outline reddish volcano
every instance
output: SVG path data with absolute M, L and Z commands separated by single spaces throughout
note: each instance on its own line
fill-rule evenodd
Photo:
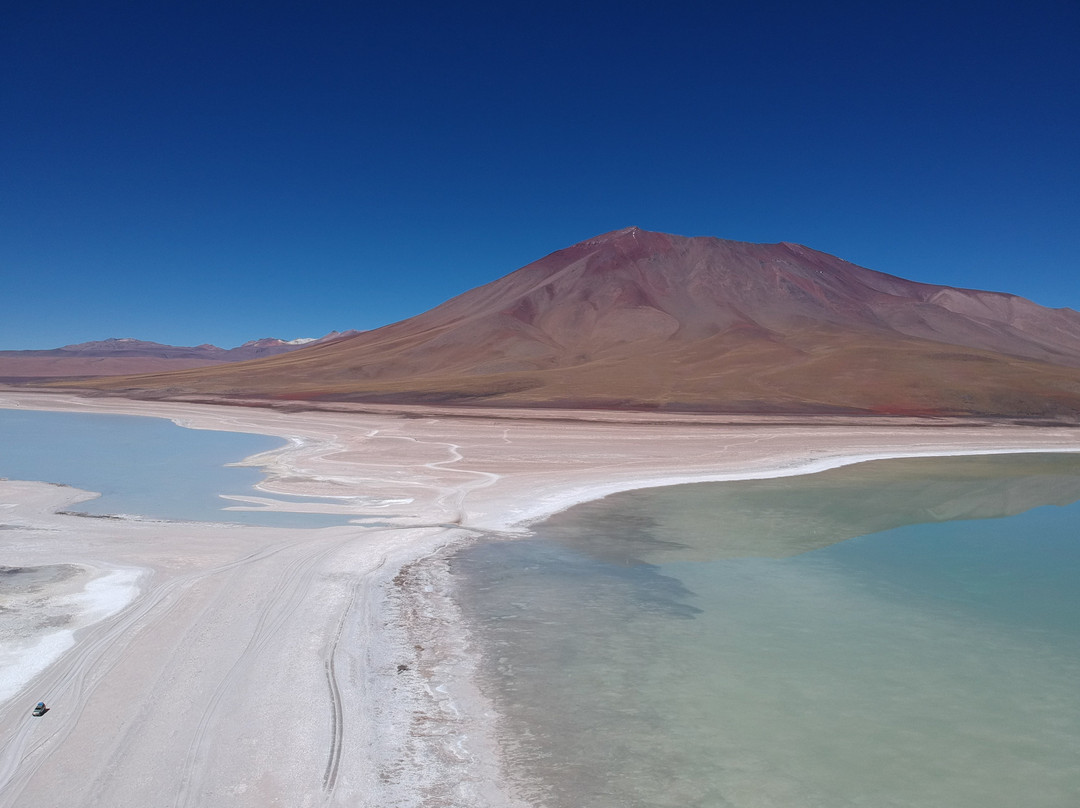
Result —
M 687 238 L 629 228 L 600 236 L 560 251 L 410 319 L 347 339 L 263 360 L 190 371 L 95 381 L 94 387 L 135 395 L 198 395 L 529 406 L 596 407 L 728 412 L 864 412 L 1072 416 L 1080 414 L 1080 314 L 1069 309 L 1051 310 L 1012 295 L 921 284 L 855 266 L 840 259 L 794 244 L 752 244 L 709 238 Z

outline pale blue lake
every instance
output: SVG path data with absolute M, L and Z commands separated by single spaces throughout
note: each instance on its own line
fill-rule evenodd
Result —
M 688 486 L 626 493 L 577 507 L 540 526 L 530 540 L 478 543 L 451 556 L 453 589 L 482 655 L 482 687 L 504 718 L 499 734 L 522 787 L 535 804 L 555 808 L 725 808 L 1063 808 L 1080 804 L 1080 509 L 1080 456 L 1043 454 L 873 462 L 804 477 Z
M 253 487 L 265 476 L 256 468 L 228 466 L 252 455 L 284 446 L 281 439 L 258 435 L 182 428 L 163 418 L 0 409 L 0 477 L 64 484 L 100 493 L 100 497 L 74 506 L 77 511 L 97 515 L 131 515 L 146 518 L 224 522 L 290 528 L 314 528 L 348 523 L 348 516 L 261 511 L 232 511 L 223 509 L 235 503 L 221 498 L 221 494 L 266 496 Z

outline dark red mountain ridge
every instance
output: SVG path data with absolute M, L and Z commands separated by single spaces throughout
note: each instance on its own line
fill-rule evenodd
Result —
M 752 244 L 713 238 L 672 236 L 631 227 L 599 236 L 555 253 L 412 318 L 348 338 L 257 361 L 149 376 L 99 380 L 92 387 L 138 396 L 226 396 L 252 398 L 412 402 L 484 405 L 649 409 L 724 412 L 814 412 L 954 414 L 1066 417 L 1080 415 L 1080 313 L 1067 309 L 1049 309 L 1013 295 L 924 284 L 870 270 L 797 244 Z

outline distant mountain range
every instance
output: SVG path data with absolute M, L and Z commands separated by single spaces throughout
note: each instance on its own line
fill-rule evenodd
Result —
M 359 332 L 332 332 L 321 338 L 307 338 L 288 341 L 270 338 L 249 341 L 236 348 L 226 349 L 208 344 L 191 347 L 173 346 L 130 338 L 115 338 L 69 345 L 54 349 L 40 350 L 0 351 L 0 381 L 33 380 L 68 377 L 88 377 L 158 372 L 242 361 L 276 355 L 295 350 L 305 345 L 319 343 L 352 335 Z
M 758 413 L 976 414 L 1033 417 L 1080 417 L 1080 313 L 1067 309 L 1048 309 L 1014 295 L 917 283 L 864 268 L 797 244 L 752 244 L 704 237 L 688 238 L 627 227 L 561 250 L 415 317 L 375 330 L 303 347 L 280 356 L 152 376 L 102 379 L 80 385 L 131 396 L 313 400 Z

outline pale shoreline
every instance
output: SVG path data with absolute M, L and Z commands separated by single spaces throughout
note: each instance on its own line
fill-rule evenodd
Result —
M 354 525 L 309 530 L 83 519 L 54 513 L 73 490 L 33 483 L 0 482 L 11 565 L 70 564 L 144 570 L 142 592 L 130 606 L 77 634 L 75 647 L 34 679 L 35 692 L 49 690 L 57 706 L 45 721 L 28 718 L 28 694 L 1 704 L 0 805 L 146 805 L 158 793 L 177 794 L 176 805 L 411 805 L 518 806 L 499 775 L 489 707 L 471 681 L 467 643 L 445 614 L 411 614 L 397 571 L 460 538 L 488 533 L 522 533 L 529 524 L 583 501 L 634 488 L 803 474 L 870 459 L 1041 451 L 1080 451 L 1080 433 L 1070 428 L 880 419 L 853 426 L 842 419 L 730 419 L 609 415 L 570 422 L 522 412 L 470 413 L 467 419 L 434 409 L 376 413 L 279 412 L 251 408 L 0 392 L 0 406 L 166 417 L 191 428 L 270 434 L 289 440 L 287 447 L 243 460 L 269 474 L 247 506 L 295 511 L 313 506 L 274 499 L 274 494 L 333 497 L 316 505 L 319 511 L 352 513 L 356 496 L 381 515 Z M 405 659 L 403 626 L 386 624 L 390 615 L 411 619 L 410 632 L 427 632 L 436 644 Z

